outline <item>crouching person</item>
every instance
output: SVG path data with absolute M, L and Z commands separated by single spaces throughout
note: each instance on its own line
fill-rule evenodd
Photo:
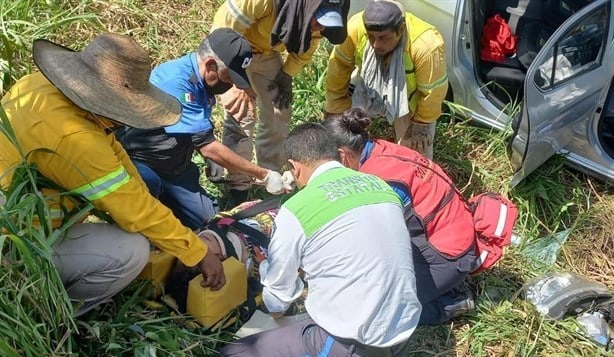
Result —
M 311 318 L 293 325 L 253 335 L 231 343 L 222 350 L 223 356 L 315 356 L 320 354 L 330 356 L 406 356 L 407 342 L 418 323 L 421 308 L 417 299 L 411 247 L 400 200 L 385 182 L 374 176 L 357 172 L 341 165 L 334 140 L 320 124 L 303 124 L 294 129 L 285 143 L 286 151 L 297 186 L 302 189 L 283 204 L 275 220 L 275 229 L 269 245 L 268 258 L 260 263 L 260 270 L 264 304 L 274 317 L 280 317 L 303 292 L 304 284 L 299 277 L 299 268 L 303 273 L 309 291 L 304 305 Z
M 141 128 L 152 128 L 171 125 L 180 120 L 181 104 L 148 82 L 152 63 L 146 51 L 127 35 L 103 34 L 98 36 L 80 53 L 45 40 L 36 40 L 33 45 L 34 62 L 41 71 L 21 78 L 2 99 L 1 104 L 13 129 L 20 151 L 9 137 L 0 134 L 0 186 L 9 190 L 16 165 L 25 160 L 35 166 L 39 173 L 51 183 L 53 190 L 46 190 L 50 217 L 56 219 L 54 227 L 59 227 L 68 220 L 67 213 L 83 209 L 89 204 L 110 216 L 114 223 L 83 223 L 61 228 L 66 230 L 66 236 L 53 246 L 53 260 L 69 296 L 78 306 L 76 315 L 82 315 L 109 299 L 132 281 L 146 265 L 149 252 L 149 241 L 189 266 L 197 266 L 207 285 L 219 290 L 225 283 L 221 262 L 192 231 L 181 224 L 171 211 L 152 196 L 125 151 L 112 133 L 113 129 L 124 125 Z M 78 201 L 52 204 L 53 200 L 64 196 L 70 191 Z
M 417 295 L 422 306 L 421 324 L 437 324 L 446 322 L 475 308 L 473 292 L 460 286 L 470 272 L 476 269 L 476 240 L 472 215 L 463 198 L 454 187 L 453 183 L 440 166 L 412 149 L 383 140 L 372 139 L 366 131 L 372 120 L 363 109 L 352 108 L 339 115 L 332 116 L 323 124 L 338 145 L 342 163 L 347 167 L 377 176 L 387 181 L 403 201 L 407 226 L 411 234 L 414 270 L 416 274 Z

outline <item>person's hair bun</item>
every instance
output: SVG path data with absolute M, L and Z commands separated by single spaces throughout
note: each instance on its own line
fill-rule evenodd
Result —
M 357 134 L 361 134 L 365 133 L 372 121 L 371 117 L 361 108 L 353 108 L 344 112 L 342 122 L 345 127 L 352 133 Z

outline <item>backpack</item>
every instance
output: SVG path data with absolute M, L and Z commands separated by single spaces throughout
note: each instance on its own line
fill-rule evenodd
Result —
M 451 196 L 455 194 L 465 203 L 472 216 L 476 239 L 476 252 L 478 257 L 472 274 L 476 274 L 491 267 L 502 257 L 504 247 L 510 244 L 514 225 L 518 216 L 518 208 L 512 201 L 497 193 L 488 192 L 479 194 L 467 200 L 450 179 L 429 167 L 418 161 L 395 155 L 380 155 L 393 157 L 402 161 L 409 162 L 429 170 L 441 178 L 450 186 L 449 191 L 430 214 L 420 220 L 411 206 L 405 207 L 404 215 L 411 237 L 423 234 L 427 223 L 442 209 L 451 201 Z
M 491 267 L 502 257 L 504 247 L 510 244 L 513 228 L 518 215 L 518 209 L 515 204 L 508 199 L 499 194 L 490 192 L 480 194 L 473 197 L 468 200 L 469 208 L 472 213 L 474 225 L 476 233 L 476 244 L 478 256 L 476 263 L 477 268 L 471 274 L 475 274 Z

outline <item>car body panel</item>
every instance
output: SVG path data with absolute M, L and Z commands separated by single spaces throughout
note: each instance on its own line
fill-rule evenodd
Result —
M 449 81 L 453 93 L 456 112 L 482 125 L 502 130 L 514 124 L 515 134 L 511 142 L 511 162 L 516 171 L 510 183 L 514 186 L 555 153 L 563 153 L 571 166 L 607 181 L 614 181 L 614 159 L 606 154 L 598 138 L 599 113 L 607 100 L 608 90 L 613 78 L 614 58 L 612 35 L 614 31 L 612 9 L 613 0 L 595 0 L 567 19 L 548 40 L 533 63 L 539 63 L 546 58 L 554 43 L 584 16 L 600 6 L 610 5 L 607 45 L 601 65 L 563 85 L 547 90 L 537 88 L 532 79 L 538 69 L 532 65 L 528 68 L 524 88 L 523 102 L 506 105 L 492 98 L 484 87 L 477 68 L 480 64 L 478 56 L 481 38 L 476 38 L 476 28 L 484 24 L 475 22 L 473 14 L 482 9 L 476 8 L 476 0 L 443 1 L 401 0 L 407 10 L 437 27 L 445 39 Z M 368 0 L 352 0 L 350 15 L 362 10 Z
M 540 89 L 533 79 L 544 62 L 550 58 L 555 44 L 560 42 L 562 37 L 588 16 L 609 6 L 610 0 L 598 0 L 588 5 L 561 25 L 548 40 L 527 71 L 524 89 L 525 93 L 522 116 L 515 136 L 512 140 L 512 166 L 517 169 L 511 181 L 513 187 L 557 152 L 565 154 L 579 166 L 591 167 L 603 178 L 610 176 L 614 177 L 614 161 L 604 154 L 596 135 L 596 127 L 608 93 L 613 73 L 612 17 L 610 15 L 606 36 L 604 53 L 600 55 L 600 64 L 545 90 Z M 580 152 L 582 156 L 570 154 Z

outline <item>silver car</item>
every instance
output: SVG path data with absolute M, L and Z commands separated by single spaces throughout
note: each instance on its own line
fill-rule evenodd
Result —
M 467 108 L 465 115 L 482 124 L 499 129 L 511 125 L 514 132 L 511 143 L 511 162 L 516 171 L 510 184 L 515 185 L 557 152 L 566 155 L 569 164 L 580 170 L 607 181 L 614 182 L 614 42 L 613 0 L 473 0 L 443 1 L 403 0 L 405 8 L 438 28 L 446 40 L 449 81 L 453 102 Z M 481 42 L 485 23 L 496 14 L 500 14 L 517 38 L 516 52 L 501 62 L 481 60 Z M 364 8 L 366 0 L 352 0 L 351 15 Z

